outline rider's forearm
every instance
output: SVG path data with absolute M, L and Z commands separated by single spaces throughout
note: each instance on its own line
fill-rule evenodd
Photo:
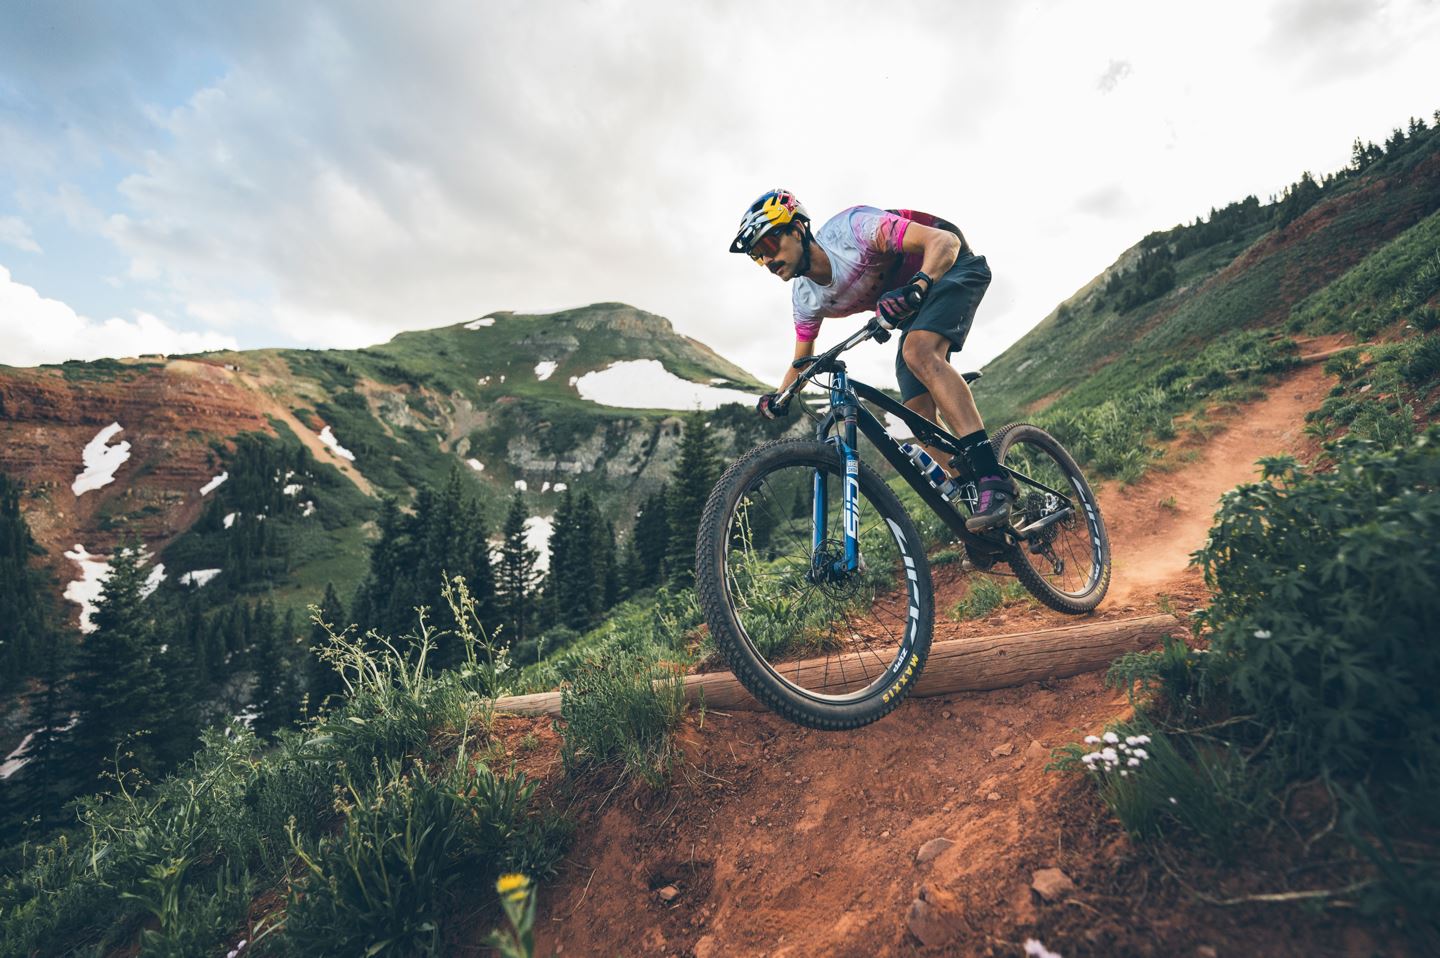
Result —
M 784 392 L 798 378 L 800 370 L 795 367 L 793 361 L 814 355 L 815 347 L 814 341 L 804 341 L 796 339 L 795 348 L 791 363 L 787 368 L 778 391 Z
M 920 270 L 933 280 L 941 276 L 954 265 L 962 248 L 960 239 L 951 233 L 937 230 L 935 235 L 926 245 Z

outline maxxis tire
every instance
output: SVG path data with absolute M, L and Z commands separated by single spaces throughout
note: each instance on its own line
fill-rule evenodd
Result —
M 1046 451 L 1066 473 L 1082 500 L 1082 516 L 1087 525 L 1091 547 L 1099 552 L 1097 564 L 1100 568 L 1098 580 L 1081 597 L 1057 591 L 1030 562 L 1030 557 L 1024 546 L 1012 548 L 1007 553 L 1006 560 L 1017 578 L 1028 591 L 1049 608 L 1068 614 L 1083 614 L 1094 610 L 1104 598 L 1111 580 L 1111 551 L 1103 519 L 1093 493 L 1078 465 L 1060 442 L 1043 429 L 1028 423 L 1016 423 L 1003 426 L 992 438 L 998 460 L 1003 463 L 1007 453 L 1017 442 L 1024 440 Z
M 762 476 L 787 466 L 827 465 L 844 474 L 843 461 L 834 446 L 812 440 L 782 439 L 759 445 L 728 468 L 709 496 L 697 534 L 696 590 L 712 638 L 742 685 L 762 704 L 788 720 L 807 727 L 833 731 L 854 729 L 878 720 L 896 708 L 910 694 L 926 663 L 933 635 L 933 585 L 922 538 L 894 493 L 873 470 L 861 462 L 858 477 L 861 493 L 899 533 L 901 554 L 913 561 L 915 575 L 908 580 L 912 610 L 907 618 L 906 637 L 896 651 L 903 650 L 882 675 L 889 678 L 860 700 L 841 704 L 819 700 L 777 676 L 749 641 L 731 603 L 726 578 L 730 519 L 741 498 Z

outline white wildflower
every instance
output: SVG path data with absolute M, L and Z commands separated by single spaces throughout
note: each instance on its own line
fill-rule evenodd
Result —
M 1032 938 L 1025 940 L 1024 947 L 1024 951 L 1027 958 L 1062 958 L 1062 956 L 1049 950 L 1038 940 Z
M 1133 757 L 1128 760 L 1127 765 L 1133 767 L 1138 767 L 1141 763 L 1141 759 Z
M 1142 748 L 1136 748 L 1133 753 L 1136 757 L 1143 760 L 1148 758 L 1148 751 Z
M 1128 777 L 1128 771 L 1122 768 L 1119 773 L 1121 777 Z
M 1119 736 L 1114 732 L 1106 732 L 1103 737 L 1104 741 L 1109 744 L 1113 745 L 1119 743 Z
M 1094 735 L 1089 735 L 1084 738 L 1084 742 L 1087 744 L 1097 744 L 1101 741 L 1099 737 Z
M 1272 638 L 1272 634 L 1269 630 L 1259 629 L 1254 632 L 1254 638 L 1264 640 Z
M 1137 743 L 1143 745 L 1150 744 L 1151 740 L 1150 736 L 1142 734 L 1143 735 L 1137 736 Z
M 1177 800 L 1173 795 L 1167 799 L 1173 805 L 1179 805 Z
M 1108 763 L 1114 764 L 1119 762 L 1118 754 L 1114 748 L 1107 747 L 1100 752 L 1102 758 Z

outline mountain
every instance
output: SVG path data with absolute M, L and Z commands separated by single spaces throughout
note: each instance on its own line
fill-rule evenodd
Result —
M 498 312 L 449 327 L 401 334 L 383 345 L 357 350 L 260 350 L 0 368 L 0 469 L 24 488 L 21 508 L 54 579 L 83 596 L 81 559 L 106 555 L 125 539 L 138 538 L 163 564 L 170 580 L 223 566 L 225 533 L 253 512 L 293 540 L 283 569 L 262 570 L 263 590 L 292 609 L 318 600 L 327 580 L 348 591 L 364 573 L 368 531 L 380 495 L 408 504 L 422 483 L 438 487 L 457 464 L 488 509 L 493 529 L 513 488 L 526 488 L 532 514 L 553 512 L 563 488 L 582 484 L 611 515 L 623 517 L 668 478 L 681 428 L 675 412 L 749 398 L 762 384 L 694 339 L 678 335 L 667 319 L 618 303 L 604 303 L 548 314 Z M 723 441 L 753 442 L 754 416 L 736 406 L 713 414 Z

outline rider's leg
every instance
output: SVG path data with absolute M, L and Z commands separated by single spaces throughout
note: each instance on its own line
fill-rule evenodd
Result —
M 976 477 L 979 500 L 975 513 L 966 521 L 967 528 L 976 532 L 1003 523 L 1008 517 L 1014 488 L 1000 467 L 969 388 L 962 377 L 949 363 L 949 355 L 963 346 L 980 301 L 992 278 L 984 257 L 965 253 L 933 286 L 920 310 L 900 340 L 896 365 L 902 400 L 910 408 L 934 418 L 927 410 L 937 409 L 959 439 L 964 455 Z

